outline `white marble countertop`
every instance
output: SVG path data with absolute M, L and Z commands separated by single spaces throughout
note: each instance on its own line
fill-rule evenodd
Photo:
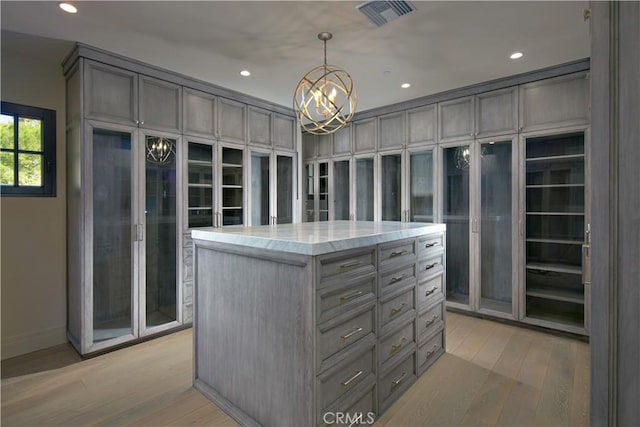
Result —
M 345 221 L 330 221 L 305 223 L 257 226 L 250 227 L 234 226 L 219 228 L 204 228 L 192 230 L 192 236 L 197 245 L 197 240 L 225 243 L 261 249 L 309 255 L 317 255 L 373 245 L 386 242 L 428 234 L 445 230 L 445 224 L 423 223 Z

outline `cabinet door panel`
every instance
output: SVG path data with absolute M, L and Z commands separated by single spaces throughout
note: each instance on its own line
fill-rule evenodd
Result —
M 361 159 L 356 159 L 356 219 L 359 221 L 374 221 L 374 160 L 371 158 L 363 158 Z
M 85 117 L 111 122 L 120 123 L 128 125 L 136 125 L 138 105 L 138 79 L 136 73 L 101 64 L 85 61 L 85 82 L 84 86 L 85 100 Z
M 316 135 L 307 133 L 303 133 L 302 136 L 302 153 L 303 161 L 308 161 L 314 159 L 316 156 Z
M 439 134 L 441 142 L 453 141 L 465 139 L 473 137 L 474 129 L 474 108 L 473 97 L 468 97 L 445 102 L 439 103 Z
M 409 209 L 411 222 L 434 222 L 433 208 L 434 198 L 434 177 L 433 150 L 426 150 L 423 152 L 415 152 L 409 153 Z
M 402 221 L 401 211 L 402 207 L 401 203 L 402 179 L 402 156 L 399 154 L 393 154 L 387 155 L 381 157 L 381 178 L 382 192 L 381 196 L 382 202 L 382 221 Z
M 379 117 L 379 150 L 401 148 L 404 144 L 404 112 Z
M 317 154 L 318 158 L 323 159 L 328 159 L 331 157 L 331 153 L 333 141 L 333 135 L 332 134 L 328 135 L 316 135 L 317 149 Z
M 513 133 L 517 132 L 517 123 L 518 119 L 517 108 L 517 88 L 509 88 L 507 89 L 484 93 L 476 95 L 476 136 L 489 136 Z
M 294 137 L 295 121 L 293 118 L 275 114 L 273 116 L 273 122 L 274 144 L 276 147 L 288 150 L 295 150 L 295 135 Z
M 293 169 L 293 157 L 286 155 L 277 155 L 276 159 L 277 201 L 277 224 L 288 224 L 293 222 L 293 205 L 294 189 L 293 182 L 294 176 Z
M 334 199 L 333 220 L 349 220 L 350 194 L 350 160 L 333 161 L 333 195 Z
M 376 148 L 376 122 L 377 124 L 376 118 L 374 118 L 353 123 L 354 131 L 354 153 L 374 152 Z
M 195 136 L 202 136 L 210 138 L 214 138 L 216 134 L 215 120 L 216 114 L 216 99 L 213 95 L 203 92 L 198 91 L 191 89 L 183 88 L 184 106 L 184 134 Z
M 268 146 L 271 146 L 271 116 L 270 112 L 253 108 L 249 108 L 249 144 Z
M 160 80 L 144 76 L 140 76 L 139 84 L 140 86 L 140 126 L 146 128 L 180 132 L 182 123 L 182 90 L 181 86 Z
M 333 144 L 333 155 L 342 155 L 351 154 L 351 125 L 349 124 L 334 133 Z
M 430 105 L 428 106 L 408 111 L 407 114 L 408 129 L 407 142 L 408 146 L 420 144 L 436 143 L 437 115 L 436 105 Z
M 231 142 L 246 143 L 246 120 L 245 105 L 240 103 L 223 98 L 219 98 L 218 103 L 218 120 L 219 136 L 222 140 Z

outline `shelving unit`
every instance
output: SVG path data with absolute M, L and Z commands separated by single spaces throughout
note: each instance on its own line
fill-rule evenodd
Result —
M 329 217 L 329 166 L 328 162 L 321 162 L 318 164 L 319 174 L 319 183 L 318 181 L 319 194 L 318 192 L 319 197 L 318 220 L 321 221 L 328 221 Z
M 243 180 L 243 150 L 226 147 L 222 147 L 222 161 L 221 165 L 222 179 L 222 183 L 221 187 L 222 193 L 222 200 L 221 207 L 222 221 L 221 225 L 243 225 L 243 193 L 244 189 Z
M 525 170 L 526 174 L 525 197 L 525 216 L 526 226 L 525 249 L 525 278 L 526 318 L 562 324 L 569 328 L 585 329 L 585 293 L 582 281 L 582 246 L 584 242 L 585 212 L 585 164 L 584 133 L 529 138 L 525 139 Z
M 211 145 L 189 142 L 188 147 L 188 159 L 187 163 L 188 171 L 188 228 L 213 226 L 213 148 Z

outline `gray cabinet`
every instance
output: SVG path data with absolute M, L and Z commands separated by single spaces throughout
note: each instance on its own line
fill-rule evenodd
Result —
M 517 104 L 518 90 L 516 87 L 489 92 L 482 93 L 475 96 L 475 137 L 482 137 L 498 135 L 512 134 L 518 132 L 518 102 Z
M 275 148 L 284 150 L 293 151 L 296 149 L 295 142 L 295 120 L 294 118 L 275 113 L 273 113 L 273 142 Z
M 317 156 L 316 135 L 307 133 L 302 133 L 302 145 L 301 149 L 302 153 L 302 160 L 306 162 L 315 159 Z
M 156 129 L 164 131 L 181 133 L 182 127 L 182 87 L 176 84 L 141 75 L 139 77 L 139 126 L 150 129 Z
M 434 104 L 406 111 L 407 127 L 407 146 L 426 144 L 433 144 L 437 142 L 437 106 Z
M 466 97 L 444 102 L 438 103 L 439 135 L 439 142 L 449 142 L 473 138 L 475 126 L 474 123 L 475 116 L 474 111 L 474 97 Z
M 246 105 L 235 101 L 224 98 L 218 98 L 218 135 L 220 139 L 229 142 L 242 144 L 246 144 L 247 140 L 246 119 Z
M 354 147 L 353 145 L 354 154 L 375 152 L 377 144 L 377 119 L 375 118 L 358 121 L 353 123 Z
M 332 152 L 333 156 L 340 156 L 349 155 L 352 153 L 351 140 L 352 142 L 351 133 L 351 124 L 348 125 L 340 129 L 333 134 L 333 150 Z
M 380 116 L 378 119 L 378 151 L 402 148 L 405 144 L 405 113 L 403 112 Z
M 216 120 L 217 114 L 217 104 L 216 97 L 211 94 L 184 87 L 183 90 L 183 132 L 186 135 L 208 138 L 215 138 L 217 134 Z
M 522 132 L 585 124 L 589 124 L 589 113 L 590 109 L 588 72 L 581 72 L 563 76 L 529 83 L 520 86 L 519 102 L 520 128 Z
M 318 159 L 326 159 L 328 160 L 331 156 L 332 147 L 333 141 L 333 133 L 328 135 L 316 135 L 317 152 L 316 152 Z
M 248 107 L 249 139 L 249 144 L 261 146 L 271 146 L 272 140 L 271 115 L 270 111 L 255 108 L 253 107 Z

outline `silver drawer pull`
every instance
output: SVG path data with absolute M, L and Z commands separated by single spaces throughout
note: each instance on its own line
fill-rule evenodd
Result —
M 434 345 L 433 349 L 430 351 L 426 353 L 425 361 L 429 359 L 437 350 L 438 346 L 436 345 Z
M 425 248 L 430 248 L 435 246 L 439 243 L 437 242 L 430 242 L 425 245 Z
M 361 261 L 354 261 L 349 263 L 341 264 L 339 267 L 340 270 L 346 270 L 357 266 L 361 264 L 363 262 Z
M 432 289 L 428 290 L 425 294 L 425 296 L 429 296 L 438 290 L 438 287 L 433 287 Z
M 407 338 L 403 337 L 402 338 L 398 344 L 395 344 L 391 346 L 391 349 L 390 354 L 392 354 L 396 352 L 401 348 L 402 348 L 403 344 L 406 339 Z
M 425 328 L 427 328 L 433 324 L 437 319 L 438 321 L 438 315 L 435 315 L 431 318 L 433 319 L 428 320 L 425 325 Z
M 339 299 L 342 301 L 348 301 L 357 297 L 363 294 L 363 292 L 361 291 L 357 291 L 348 295 L 343 296 Z
M 392 277 L 389 283 L 389 285 L 394 284 L 402 280 L 405 276 L 405 274 L 404 273 L 399 276 Z
M 361 375 L 363 374 L 363 371 L 360 370 L 353 376 L 347 380 L 341 383 L 341 385 L 346 387 Z
M 428 270 L 432 269 L 433 268 L 439 264 L 436 262 L 431 264 L 430 264 L 425 267 L 425 271 Z
M 396 380 L 394 380 L 391 384 L 391 389 L 392 391 L 403 382 L 406 378 L 407 374 L 406 372 L 402 372 L 401 376 Z
M 364 330 L 363 329 L 361 326 L 346 334 L 341 336 L 341 338 L 345 340 L 348 339 L 356 334 L 357 334 Z
M 407 250 L 404 250 L 400 251 L 395 251 L 390 253 L 390 256 L 391 258 L 403 255 L 407 253 Z
M 390 315 L 393 316 L 401 312 L 406 305 L 408 305 L 405 303 L 401 303 L 403 304 L 399 307 L 391 310 L 391 311 Z

